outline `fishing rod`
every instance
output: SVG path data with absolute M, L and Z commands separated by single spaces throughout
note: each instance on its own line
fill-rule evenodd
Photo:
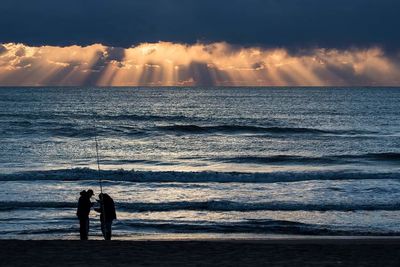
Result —
M 97 130 L 95 125 L 95 137 L 94 135 L 95 140 L 96 154 L 97 162 L 97 166 L 99 178 L 99 180 L 101 195 L 103 192 L 102 180 L 101 175 L 100 163 L 99 154 L 99 149 L 97 135 Z
M 106 219 L 105 208 L 104 201 L 103 188 L 101 170 L 100 165 L 99 148 L 97 135 L 97 131 L 96 124 L 94 124 L 94 128 L 95 132 L 94 136 L 95 142 L 96 151 L 97 165 L 98 172 L 99 178 L 99 182 L 101 195 L 100 204 L 102 211 L 103 219 L 104 237 L 105 239 L 107 234 Z

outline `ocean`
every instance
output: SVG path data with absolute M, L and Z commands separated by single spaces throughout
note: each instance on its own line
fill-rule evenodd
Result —
M 103 180 L 104 191 L 115 199 L 118 220 L 113 225 L 114 239 L 212 238 L 256 238 L 268 236 L 335 236 L 400 235 L 400 88 L 0 88 L 0 239 L 79 239 L 79 230 L 76 209 L 80 191 L 90 188 L 99 193 L 99 179 Z M 90 235 L 93 240 L 101 238 L 98 214 L 92 210 Z M 101 171 L 97 172 L 95 138 L 99 141 L 99 155 Z

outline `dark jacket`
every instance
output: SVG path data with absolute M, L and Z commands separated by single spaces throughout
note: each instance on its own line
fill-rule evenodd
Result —
M 81 195 L 78 202 L 77 214 L 78 218 L 82 219 L 84 218 L 88 218 L 92 204 L 90 200 L 90 198 L 86 191 L 83 191 L 80 193 Z
M 95 210 L 99 212 L 100 212 L 100 216 L 101 222 L 104 222 L 104 212 L 105 214 L 105 221 L 107 222 L 111 222 L 115 219 L 117 218 L 116 215 L 115 205 L 113 199 L 107 194 L 103 194 L 103 199 L 104 200 L 100 201 L 100 208 Z M 104 206 L 104 211 L 103 208 L 103 204 Z

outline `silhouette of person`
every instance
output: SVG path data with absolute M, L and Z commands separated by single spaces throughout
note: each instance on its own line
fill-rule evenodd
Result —
M 83 240 L 88 240 L 89 226 L 89 216 L 90 210 L 92 206 L 90 199 L 93 195 L 93 190 L 89 189 L 88 191 L 83 190 L 80 194 L 81 195 L 78 202 L 77 215 L 79 219 L 80 227 L 80 239 Z
M 114 202 L 112 198 L 107 194 L 103 193 L 104 194 L 99 194 L 99 198 L 98 202 L 100 203 L 100 207 L 96 209 L 95 210 L 100 213 L 101 229 L 105 240 L 111 240 L 112 232 L 112 226 L 113 220 L 117 218 L 116 216 L 116 212 Z

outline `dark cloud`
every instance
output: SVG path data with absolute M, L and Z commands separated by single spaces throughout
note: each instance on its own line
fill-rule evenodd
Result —
M 144 42 L 170 41 L 187 43 L 224 41 L 239 45 L 255 45 L 287 48 L 294 52 L 300 48 L 317 46 L 332 48 L 365 47 L 379 45 L 390 51 L 400 47 L 399 20 L 400 1 L 396 0 L 203 0 L 37 0 L 2 0 L 0 7 L 0 42 L 21 42 L 32 45 L 40 45 L 44 44 L 61 45 L 102 43 L 107 45 L 125 47 Z
M 257 63 L 252 64 L 252 69 L 254 70 L 258 70 L 265 69 L 266 67 L 265 62 L 261 61 L 259 62 L 255 62 Z
M 25 56 L 26 52 L 25 54 L 25 49 L 21 48 L 19 49 L 15 52 L 15 56 L 20 57 Z
M 7 48 L 3 45 L 0 44 L 0 55 L 1 55 L 7 51 Z

